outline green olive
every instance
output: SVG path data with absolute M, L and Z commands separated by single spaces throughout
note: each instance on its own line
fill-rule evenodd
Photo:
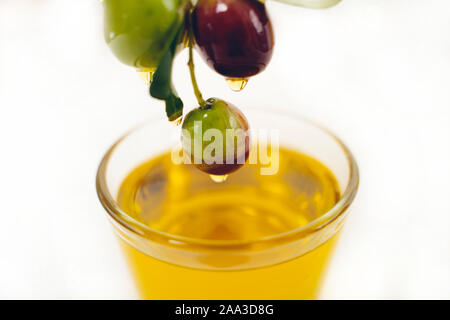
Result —
M 186 115 L 182 127 L 182 140 L 183 150 L 194 165 L 199 169 L 209 174 L 216 175 L 225 175 L 237 170 L 242 166 L 248 158 L 250 146 L 249 127 L 247 120 L 240 110 L 231 104 L 216 98 L 211 98 L 206 101 L 205 105 L 198 107 Z
M 156 69 L 165 51 L 169 46 L 183 20 L 184 12 L 183 6 L 186 0 L 104 0 L 105 38 L 106 41 L 113 52 L 119 60 L 128 65 L 141 69 Z

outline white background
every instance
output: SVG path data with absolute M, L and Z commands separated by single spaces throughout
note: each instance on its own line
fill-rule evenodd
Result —
M 324 286 L 322 298 L 450 298 L 450 0 L 345 0 L 336 7 L 322 12 L 268 2 L 268 8 L 273 20 L 277 42 L 273 60 L 266 72 L 251 80 L 244 93 L 236 94 L 225 87 L 223 80 L 197 59 L 200 84 L 206 92 L 228 99 L 245 110 L 245 105 L 259 100 L 271 101 L 293 109 L 328 126 L 349 145 L 358 160 L 361 172 L 360 191 L 346 225 Z M 133 70 L 117 62 L 103 42 L 101 4 L 94 0 L 0 0 L 0 7 L 0 283 L 0 298 L 137 298 L 133 284 L 105 214 L 96 197 L 94 181 L 97 166 L 103 154 L 113 141 L 132 126 L 153 115 L 164 116 L 163 106 L 149 99 L 146 88 Z M 184 66 L 186 56 L 181 54 L 176 65 L 176 86 L 188 106 L 195 107 Z

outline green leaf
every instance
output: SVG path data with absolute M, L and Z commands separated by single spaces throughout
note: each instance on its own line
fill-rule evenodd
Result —
M 160 100 L 164 100 L 166 105 L 166 113 L 169 121 L 173 121 L 179 118 L 183 113 L 183 102 L 179 97 L 172 83 L 172 72 L 173 62 L 178 44 L 183 33 L 184 24 L 180 24 L 179 29 L 172 41 L 169 47 L 164 54 L 158 66 L 153 78 L 150 88 L 150 95 L 155 98 Z
M 296 6 L 300 6 L 308 8 L 321 9 L 323 9 L 331 7 L 335 5 L 341 1 L 342 0 L 275 0 L 275 1 Z

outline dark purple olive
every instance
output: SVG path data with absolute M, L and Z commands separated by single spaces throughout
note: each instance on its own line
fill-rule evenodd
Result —
M 247 78 L 257 74 L 264 70 L 271 59 L 274 44 L 272 27 L 264 4 L 257 0 L 199 0 L 193 12 L 192 19 L 193 29 L 198 50 L 209 65 L 220 74 L 228 78 Z

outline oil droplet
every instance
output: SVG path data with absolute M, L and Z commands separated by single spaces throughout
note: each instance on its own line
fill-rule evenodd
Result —
M 170 123 L 177 127 L 177 126 L 181 125 L 183 118 L 183 116 L 179 116 L 177 119 L 170 121 Z
M 228 177 L 228 175 L 209 175 L 212 180 L 217 183 L 222 183 L 226 181 Z
M 228 85 L 232 91 L 238 92 L 244 89 L 248 82 L 248 79 L 246 78 L 239 78 L 241 79 L 233 78 L 227 78 L 226 80 Z
M 148 85 L 150 85 L 153 79 L 153 78 L 155 71 L 154 69 L 139 69 L 138 71 L 137 69 L 140 78 Z

